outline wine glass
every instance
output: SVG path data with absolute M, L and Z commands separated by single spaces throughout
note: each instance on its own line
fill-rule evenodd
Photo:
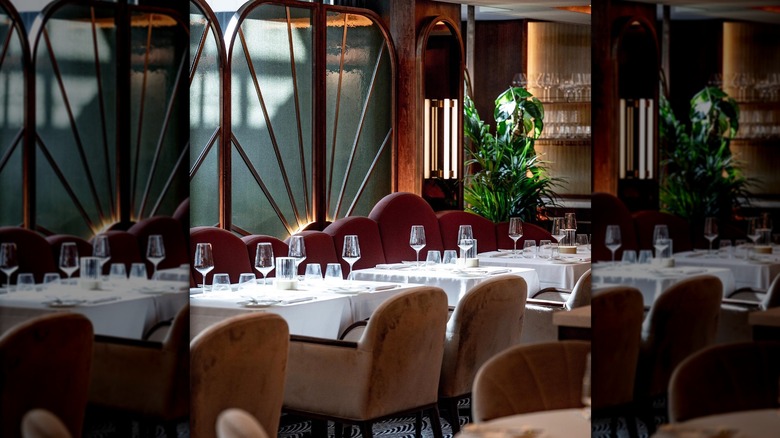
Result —
M 704 237 L 709 241 L 709 245 L 708 256 L 712 256 L 712 243 L 718 236 L 718 229 L 717 222 L 716 218 L 712 217 L 706 217 L 704 225 Z
M 566 245 L 573 246 L 577 245 L 575 239 L 577 227 L 576 214 L 572 212 L 570 213 L 565 213 L 564 218 L 564 223 L 563 227 L 565 236 Z
M 206 276 L 210 271 L 214 269 L 214 262 L 213 258 L 212 247 L 210 243 L 197 243 L 194 258 L 193 267 L 203 276 L 202 290 L 205 294 L 206 282 Z
M 509 237 L 513 240 L 514 247 L 513 248 L 513 253 L 512 257 L 515 258 L 517 257 L 517 241 L 521 238 L 523 234 L 522 223 L 521 219 L 517 217 L 511 217 L 509 221 L 509 228 L 508 233 Z
M 748 218 L 748 230 L 746 235 L 753 243 L 754 249 L 757 242 L 761 235 L 760 229 L 761 227 L 760 218 L 756 217 L 751 217 L 753 218 Z
M 664 255 L 664 252 L 668 246 L 669 233 L 667 225 L 663 224 L 655 225 L 653 233 L 653 245 L 656 251 L 655 255 L 658 260 Z
M 62 244 L 60 252 L 60 257 L 59 266 L 62 271 L 66 273 L 68 282 L 75 271 L 79 269 L 79 258 L 77 246 L 75 242 L 67 242 Z
M 464 259 L 467 257 L 467 251 L 472 248 L 473 244 L 473 233 L 471 225 L 460 225 L 458 230 L 457 243 L 460 249 Z
M 351 279 L 352 275 L 352 268 L 354 263 L 361 258 L 359 243 L 357 235 L 344 235 L 344 242 L 342 254 L 342 258 L 348 263 L 350 268 L 349 273 L 347 278 Z
M 162 235 L 155 234 L 153 235 L 149 235 L 148 239 L 147 252 L 147 258 L 153 265 L 153 273 L 151 277 L 152 279 L 156 278 L 157 267 L 160 262 L 165 258 L 165 250 Z
M 615 265 L 615 251 L 620 248 L 621 244 L 621 234 L 619 225 L 608 225 L 606 228 L 605 240 L 605 244 L 612 254 L 612 264 Z
M 562 243 L 563 238 L 566 234 L 565 229 L 566 229 L 565 222 L 565 218 L 561 217 L 554 217 L 552 227 L 551 234 L 556 240 L 559 244 Z
M 299 266 L 307 257 L 306 252 L 304 240 L 303 236 L 294 236 L 296 235 L 290 237 L 288 245 L 289 246 L 288 253 L 288 257 L 295 257 L 296 273 Z
M 0 268 L 7 278 L 7 291 L 10 292 L 11 275 L 18 269 L 17 249 L 15 243 L 7 242 L 0 244 Z
M 267 281 L 266 278 L 268 273 L 275 269 L 275 263 L 272 244 L 268 242 L 262 242 L 257 244 L 257 248 L 256 253 L 254 267 L 258 271 L 263 275 L 263 284 L 265 285 Z
M 425 231 L 423 225 L 412 225 L 410 235 L 410 240 L 409 244 L 416 253 L 416 266 L 419 267 L 419 254 L 420 250 L 426 246 Z
M 104 234 L 99 234 L 94 237 L 93 242 L 93 256 L 99 258 L 100 262 L 101 270 L 102 275 L 104 265 L 109 261 L 111 257 L 108 236 Z

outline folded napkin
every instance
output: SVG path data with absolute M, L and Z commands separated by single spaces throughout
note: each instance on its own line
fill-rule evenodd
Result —
M 402 269 L 407 268 L 413 266 L 403 263 L 388 263 L 384 264 L 378 264 L 376 265 L 376 269 Z

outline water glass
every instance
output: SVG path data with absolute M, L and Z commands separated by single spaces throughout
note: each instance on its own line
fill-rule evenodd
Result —
M 325 278 L 326 281 L 331 282 L 339 281 L 343 280 L 343 276 L 341 266 L 339 263 L 328 263 L 326 267 Z
M 44 274 L 43 281 L 44 288 L 48 288 L 58 286 L 61 280 L 61 277 L 59 273 L 53 272 L 48 273 Z
M 134 263 L 131 265 L 130 276 L 130 280 L 146 280 L 147 278 L 146 265 L 143 263 Z
M 31 291 L 35 289 L 35 282 L 34 277 L 32 273 L 19 273 L 17 279 L 17 291 Z
M 647 264 L 651 263 L 653 258 L 653 254 L 652 250 L 646 249 L 639 251 L 638 259 L 638 263 L 641 264 Z
M 734 242 L 734 254 L 735 258 L 747 258 L 749 252 L 748 250 L 747 241 L 744 239 L 736 239 Z
M 427 252 L 426 261 L 426 265 L 432 265 L 434 266 L 440 264 L 442 260 L 441 256 L 441 252 L 437 250 L 430 250 Z
M 622 254 L 621 262 L 624 264 L 633 264 L 637 262 L 637 252 L 634 250 L 624 250 Z
M 213 282 L 212 291 L 231 291 L 231 285 L 229 275 L 226 273 L 218 273 L 213 275 Z
M 445 264 L 456 264 L 457 260 L 457 251 L 455 250 L 445 250 L 443 254 L 442 263 Z
M 537 252 L 536 241 L 534 240 L 525 240 L 523 246 L 523 257 L 531 259 L 536 257 Z
M 118 282 L 127 280 L 127 276 L 126 267 L 124 263 L 113 263 L 110 265 L 109 276 L 109 281 L 113 284 L 117 284 Z
M 577 234 L 576 237 L 576 246 L 578 247 L 578 251 L 581 250 L 585 250 L 589 249 L 588 247 L 589 243 L 589 239 L 587 234 Z
M 721 239 L 719 247 L 719 256 L 722 258 L 729 258 L 733 257 L 733 252 L 732 241 L 728 239 Z
M 238 290 L 251 289 L 256 283 L 256 278 L 255 274 L 250 272 L 251 273 L 241 273 L 239 277 L 238 286 Z
M 278 289 L 293 289 L 294 287 L 297 276 L 297 261 L 296 257 L 276 257 L 276 284 Z
M 322 271 L 320 263 L 310 263 L 306 265 L 305 272 L 305 281 L 309 283 L 317 283 L 323 279 Z
M 551 240 L 544 239 L 539 241 L 538 256 L 543 259 L 550 259 L 552 255 L 551 248 Z
M 560 244 L 556 243 L 552 243 L 548 246 L 550 246 L 550 259 L 553 260 L 557 260 L 561 258 L 560 255 Z
M 79 286 L 83 289 L 91 290 L 99 288 L 99 281 L 101 277 L 101 268 L 102 266 L 101 259 L 97 257 L 81 257 L 80 264 L 80 271 Z

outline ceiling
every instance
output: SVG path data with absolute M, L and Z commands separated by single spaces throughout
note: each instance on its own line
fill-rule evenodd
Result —
M 564 22 L 584 24 L 590 24 L 590 15 L 582 13 L 563 10 L 555 7 L 587 6 L 592 2 L 588 0 L 568 0 L 555 1 L 533 0 L 438 0 L 445 2 L 463 4 L 463 19 L 466 19 L 466 4 L 475 6 L 477 20 L 490 20 L 527 19 Z M 755 8 L 763 6 L 774 6 L 776 11 L 780 11 L 780 0 L 665 0 L 662 4 L 666 4 L 671 6 L 671 18 L 677 20 L 712 19 L 726 19 L 736 21 L 748 21 L 780 24 L 780 13 L 763 11 Z M 659 0 L 634 0 L 642 3 L 661 4 Z

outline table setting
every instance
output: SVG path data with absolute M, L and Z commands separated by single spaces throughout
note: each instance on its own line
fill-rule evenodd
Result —
M 734 276 L 736 289 L 742 288 L 767 289 L 773 278 L 780 273 L 780 254 L 758 254 L 752 255 L 748 258 L 735 256 L 733 251 L 725 250 L 713 255 L 705 250 L 693 250 L 693 251 L 674 253 L 674 261 L 676 266 L 720 267 L 730 269 Z
M 525 251 L 521 254 L 516 255 L 512 250 L 502 250 L 480 253 L 478 257 L 480 266 L 490 266 L 535 269 L 538 275 L 541 289 L 551 287 L 571 290 L 576 282 L 591 266 L 590 254 L 583 252 L 578 248 L 576 254 L 562 254 L 556 259 L 537 257 L 536 252 Z

